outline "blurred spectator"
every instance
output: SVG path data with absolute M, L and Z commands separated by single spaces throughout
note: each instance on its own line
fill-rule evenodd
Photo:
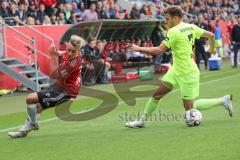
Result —
M 148 5 L 146 9 L 146 14 L 148 17 L 152 17 L 153 15 L 153 13 L 150 5 Z
M 144 56 L 143 61 L 146 62 L 151 62 L 151 61 L 153 57 L 150 55 L 144 54 Z M 141 47 L 147 47 L 147 41 L 145 40 L 144 39 L 141 43 Z
M 46 25 L 51 25 L 51 21 L 48 15 L 45 15 L 43 21 L 43 23 L 41 24 Z
M 140 52 L 134 51 L 128 51 L 127 54 L 127 60 L 131 62 L 141 62 L 143 60 L 144 56 L 144 54 Z M 139 46 L 141 45 L 141 40 L 139 39 L 136 40 L 132 43 L 134 43 Z
M 10 9 L 9 9 L 7 1 L 4 0 L 1 2 L 0 15 L 2 18 L 9 17 L 10 15 Z
M 104 83 L 104 78 L 103 80 L 104 74 L 104 63 L 105 62 L 101 61 L 101 54 L 100 56 L 98 51 L 97 53 L 96 42 L 96 40 L 92 38 L 90 38 L 87 45 L 83 48 L 82 52 L 87 62 L 83 67 L 85 68 L 83 68 L 85 72 L 84 83 L 88 85 L 95 83 L 95 82 L 100 83 Z M 95 79 L 93 78 L 96 77 Z
M 57 25 L 58 24 L 56 15 L 54 14 L 52 14 L 50 18 L 51 24 L 53 25 Z
M 61 25 L 66 24 L 66 20 L 64 14 L 65 13 L 59 13 L 58 21 L 58 25 L 59 24 Z
M 207 23 L 206 20 L 205 21 L 206 26 L 205 26 L 207 31 L 214 32 L 213 25 L 212 25 L 210 20 L 207 20 Z
M 76 18 L 77 14 L 76 13 L 72 13 L 70 18 L 67 22 L 67 24 L 74 24 L 78 23 L 77 16 Z
M 32 17 L 27 17 L 26 21 L 26 25 L 35 25 L 35 19 Z
M 16 7 L 16 2 L 12 1 L 11 3 L 10 1 L 9 10 L 9 17 L 13 17 L 17 19 L 19 19 L 20 15 L 19 16 L 19 12 Z M 15 20 L 11 19 L 9 19 L 5 21 L 7 24 L 13 26 L 17 24 Z
M 19 18 L 22 22 L 23 21 L 26 19 L 27 15 L 27 13 L 24 9 L 25 6 L 24 3 L 19 3 L 18 9 L 19 11 Z
M 115 18 L 118 19 L 124 19 L 125 18 L 125 14 L 126 10 L 124 10 L 119 7 L 119 5 L 115 4 L 115 9 L 114 7 L 115 11 Z
M 24 7 L 24 11 L 28 13 L 29 5 L 25 4 Z
M 79 5 L 79 8 L 82 13 L 85 11 L 85 5 L 82 1 Z
M 219 20 L 217 20 L 216 23 L 216 25 L 214 29 L 215 41 L 215 47 L 217 51 L 218 57 L 223 57 L 223 53 L 222 42 L 222 33 L 221 29 L 219 25 Z
M 107 74 L 110 68 L 111 68 L 111 64 L 107 61 L 111 60 L 108 58 L 107 57 L 104 53 L 104 44 L 103 42 L 99 40 L 98 42 L 97 40 L 96 49 L 97 47 L 97 52 L 96 56 L 99 57 L 99 61 L 98 59 L 99 62 L 104 64 L 104 71 L 101 79 L 101 83 L 106 83 L 108 82 L 108 78 Z
M 155 18 L 160 19 L 165 19 L 164 14 L 163 8 L 162 7 L 158 7 L 157 10 L 157 14 L 156 12 Z
M 100 1 L 97 2 L 97 7 L 96 11 L 97 13 L 98 19 L 108 19 L 108 17 L 106 13 L 103 9 L 103 3 Z
M 70 18 L 72 13 L 72 5 L 68 4 L 65 4 L 65 9 L 64 13 L 66 21 L 69 21 Z
M 230 20 L 230 22 L 227 27 L 228 31 L 227 29 L 227 35 L 229 43 L 230 44 L 232 44 L 232 32 L 233 28 L 236 24 L 236 20 L 235 17 L 231 17 Z
M 57 0 L 40 0 L 40 2 L 39 3 L 44 5 L 45 7 L 45 12 L 49 17 L 52 13 L 53 15 L 56 11 L 55 7 L 57 3 Z
M 157 22 L 156 26 L 152 32 L 151 35 L 151 40 L 154 47 L 159 46 L 164 39 L 165 38 L 164 34 L 164 30 L 163 30 L 161 22 Z
M 196 39 L 195 42 L 195 51 L 196 59 L 196 63 L 199 69 L 200 69 L 200 62 L 203 58 L 205 66 L 205 70 L 207 70 L 208 64 L 208 56 L 207 52 L 206 52 L 204 47 L 206 40 L 204 37 L 199 38 L 201 39 Z M 199 18 L 197 22 L 196 23 L 197 26 L 203 29 L 206 29 L 206 24 L 204 22 L 203 16 L 199 16 Z
M 85 10 L 82 17 L 83 21 L 94 21 L 98 20 L 98 17 L 96 11 L 96 5 L 97 4 L 93 3 L 90 5 L 90 9 Z
M 237 24 L 236 21 L 235 17 L 231 17 L 230 20 L 230 22 L 227 27 L 227 38 L 229 46 L 230 49 L 233 49 L 232 39 L 232 35 L 233 27 Z M 234 66 L 234 52 L 231 52 L 230 50 L 231 63 L 232 66 Z
M 137 4 L 134 4 L 131 11 L 131 18 L 134 19 L 140 19 L 140 12 L 138 8 Z
M 44 4 L 40 4 L 39 9 L 37 12 L 36 20 L 36 24 L 39 25 L 43 24 L 43 21 L 46 14 L 45 13 L 45 8 Z
M 60 13 L 64 13 L 65 9 L 64 3 L 59 3 L 57 7 L 57 10 L 56 14 L 58 17 Z
M 147 7 L 144 3 L 141 9 L 140 8 L 140 13 L 144 13 L 142 14 L 147 15 Z
M 151 5 L 146 5 L 144 4 L 141 9 L 140 11 L 140 15 L 141 14 L 145 15 L 142 17 L 146 17 L 151 18 L 153 15 L 152 10 L 150 6 Z
M 132 19 L 131 18 L 130 12 L 129 14 L 128 11 L 125 15 L 125 19 L 128 20 Z
M 124 19 L 125 19 L 126 15 L 126 10 L 122 10 L 120 11 L 119 12 L 119 16 L 115 18 Z M 131 17 L 130 16 L 130 18 L 131 18 Z
M 154 47 L 156 47 L 160 45 L 161 43 L 165 38 L 164 31 L 160 22 L 157 22 L 156 26 L 152 32 L 151 35 L 151 40 Z M 158 55 L 157 55 L 153 57 L 155 65 L 156 64 L 161 64 L 162 60 L 162 54 Z
M 36 7 L 34 3 L 31 3 L 29 6 L 29 8 L 27 14 L 28 17 L 32 17 L 32 18 L 36 19 L 37 13 Z
M 232 34 L 232 39 L 234 54 L 234 66 L 232 67 L 237 67 L 238 63 L 238 51 L 240 48 L 240 16 L 238 19 L 238 23 L 233 27 Z
M 109 18 L 111 19 L 115 19 L 115 14 L 116 16 L 115 10 L 115 6 L 116 5 L 112 4 L 109 9 Z
M 106 5 L 111 6 L 115 3 L 114 2 L 113 0 L 106 0 Z
M 11 1 L 9 6 L 10 12 L 10 17 L 19 17 L 19 12 L 17 8 L 16 7 L 16 2 L 15 1 Z
M 74 15 L 81 17 L 83 13 L 79 10 L 81 9 L 78 9 L 78 4 L 75 0 L 73 3 L 72 1 L 72 12 L 76 14 Z

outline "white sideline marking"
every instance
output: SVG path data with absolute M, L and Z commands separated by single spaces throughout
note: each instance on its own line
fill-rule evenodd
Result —
M 207 75 L 203 75 L 204 78 L 215 77 L 216 76 L 223 75 L 229 73 L 234 72 L 238 73 L 240 70 L 229 70 L 231 71 L 227 71 L 218 73 L 214 73 Z
M 219 81 L 228 79 L 238 77 L 240 76 L 240 74 L 236 74 L 238 75 L 235 75 L 227 77 L 217 79 L 201 83 L 199 84 L 202 85 L 203 85 Z M 22 125 L 18 125 L 20 126 L 11 127 L 11 128 L 2 129 L 1 128 L 0 133 L 9 131 L 17 129 L 22 127 Z M 52 117 L 54 118 L 50 118 L 45 120 L 39 121 L 39 123 L 43 123 L 59 119 L 56 117 Z M 125 102 L 121 100 L 118 104 L 120 104 L 125 103 Z M 172 92 L 175 92 L 179 90 L 178 88 L 177 90 L 173 90 Z M 79 111 L 78 113 L 80 113 Z

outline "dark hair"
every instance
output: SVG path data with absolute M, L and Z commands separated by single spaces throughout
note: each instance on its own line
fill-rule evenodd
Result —
M 176 16 L 180 18 L 184 17 L 183 16 L 183 13 L 180 7 L 176 6 L 169 6 L 171 7 L 167 7 L 164 12 L 166 14 L 168 14 L 172 16 L 172 17 Z
M 19 1 L 18 6 L 22 5 L 26 5 L 25 4 L 24 2 L 20 2 Z
M 96 38 L 92 37 L 91 36 L 88 40 L 88 44 L 89 43 L 96 40 Z

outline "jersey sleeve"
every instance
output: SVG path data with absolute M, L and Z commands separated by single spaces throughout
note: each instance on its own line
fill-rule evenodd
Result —
M 193 29 L 195 34 L 195 38 L 198 39 L 202 36 L 205 31 L 205 30 L 195 25 L 193 25 Z
M 176 37 L 176 34 L 170 30 L 167 34 L 166 38 L 164 38 L 166 39 L 161 42 L 168 48 L 171 48 L 174 44 L 176 40 L 175 35 Z

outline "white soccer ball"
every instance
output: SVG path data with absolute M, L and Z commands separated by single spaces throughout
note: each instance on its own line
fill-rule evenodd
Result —
M 185 112 L 185 120 L 186 124 L 190 127 L 196 126 L 200 124 L 202 119 L 202 115 L 201 112 L 195 109 L 191 109 Z

